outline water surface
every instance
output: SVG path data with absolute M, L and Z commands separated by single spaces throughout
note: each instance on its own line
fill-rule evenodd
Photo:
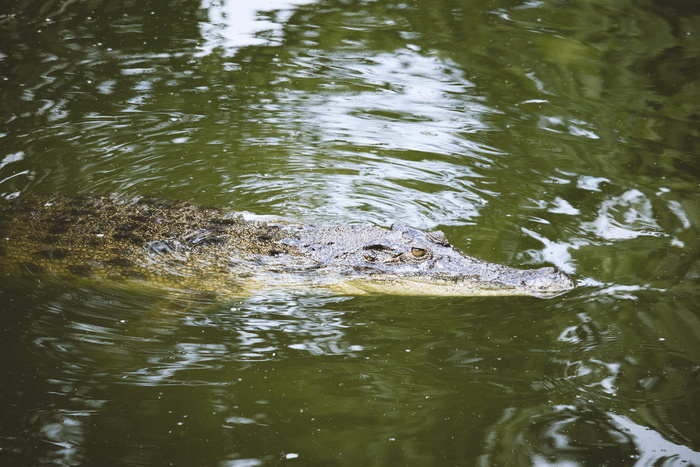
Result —
M 419 0 L 254 2 L 173 0 L 159 2 L 25 1 L 0 8 L 0 197 L 11 198 L 26 192 L 111 192 L 154 195 L 318 223 L 406 223 L 422 229 L 442 229 L 453 243 L 473 256 L 517 267 L 556 266 L 575 277 L 577 289 L 556 299 L 485 298 L 338 297 L 303 291 L 276 290 L 228 300 L 141 285 L 1 278 L 0 457 L 4 465 L 442 465 L 700 465 L 700 311 L 698 307 L 700 199 L 699 195 L 700 9 L 691 2 L 645 0 L 609 2 Z

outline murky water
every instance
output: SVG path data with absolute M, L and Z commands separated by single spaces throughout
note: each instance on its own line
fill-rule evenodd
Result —
M 7 199 L 25 192 L 120 192 L 161 196 L 318 223 L 407 223 L 422 229 L 442 229 L 456 246 L 482 259 L 520 267 L 556 266 L 575 277 L 577 289 L 556 299 L 349 297 L 280 290 L 227 301 L 144 286 L 0 277 L 0 461 L 4 465 L 368 465 L 700 465 L 700 311 L 698 306 L 700 198 L 700 7 L 685 1 L 367 1 L 64 1 L 24 0 L 0 7 L 0 195 Z

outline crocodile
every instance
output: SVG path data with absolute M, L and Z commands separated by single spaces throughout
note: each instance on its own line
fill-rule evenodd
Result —
M 24 195 L 0 202 L 0 277 L 39 276 L 59 279 L 88 278 L 147 281 L 182 290 L 203 291 L 240 296 L 265 286 L 321 288 L 343 295 L 378 294 L 445 296 L 526 295 L 547 298 L 565 293 L 574 287 L 572 280 L 557 268 L 517 269 L 470 257 L 450 244 L 443 232 L 425 232 L 404 224 L 394 224 L 390 229 L 363 225 L 306 225 L 284 219 L 233 212 L 186 202 L 145 196 L 81 194 Z

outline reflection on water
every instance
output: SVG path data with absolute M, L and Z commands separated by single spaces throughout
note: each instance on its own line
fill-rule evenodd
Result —
M 63 293 L 50 286 L 37 294 L 32 292 L 21 309 L 15 306 L 24 291 L 4 293 L 11 307 L 5 311 L 14 318 L 5 324 L 16 332 L 6 343 L 9 348 L 29 355 L 3 361 L 3 373 L 18 376 L 6 382 L 3 393 L 15 396 L 5 415 L 18 431 L 2 441 L 3 451 L 24 460 L 28 448 L 46 453 L 34 459 L 65 465 L 80 462 L 101 444 L 92 440 L 92 430 L 103 423 L 116 424 L 116 430 L 132 423 L 123 413 L 133 404 L 152 416 L 166 409 L 160 402 L 168 387 L 206 388 L 202 409 L 221 413 L 230 425 L 254 423 L 234 409 L 237 404 L 211 401 L 212 397 L 231 398 L 231 388 L 257 386 L 256 379 L 267 372 L 261 364 L 309 357 L 353 356 L 364 350 L 361 344 L 354 343 L 345 336 L 344 312 L 337 307 L 348 298 L 313 295 L 278 293 L 224 305 L 208 297 L 177 298 L 174 302 L 164 301 L 159 290 L 136 290 L 132 288 L 103 288 L 79 290 Z M 30 383 L 24 361 L 40 365 L 30 373 L 46 375 L 46 380 Z M 134 400 L 127 394 L 139 387 L 156 387 L 156 393 L 137 391 Z M 54 412 L 42 406 L 51 400 L 65 408 Z M 263 409 L 251 419 L 260 424 L 266 413 Z M 186 410 L 193 410 L 186 399 L 181 401 Z M 124 385 L 124 391 L 108 389 Z
M 219 308 L 216 303 L 205 306 L 199 301 L 197 310 L 191 308 L 194 303 L 187 303 L 185 309 L 176 314 L 156 312 L 147 321 L 139 320 L 137 324 L 140 333 L 147 329 L 146 337 L 149 344 L 143 354 L 138 347 L 131 349 L 137 361 L 124 371 L 122 377 L 127 378 L 130 384 L 160 385 L 165 384 L 212 384 L 221 369 L 238 362 L 254 362 L 292 358 L 301 355 L 350 355 L 362 349 L 362 345 L 347 343 L 343 331 L 346 326 L 342 320 L 344 313 L 327 307 L 342 302 L 348 298 L 310 295 L 288 295 L 281 293 L 254 297 L 234 306 Z M 231 381 L 221 381 L 227 385 Z
M 0 197 L 10 198 L 26 191 L 93 191 L 156 195 L 320 223 L 407 223 L 423 229 L 441 228 L 456 245 L 477 257 L 514 266 L 554 265 L 576 277 L 578 289 L 557 299 L 340 298 L 278 290 L 237 300 L 126 284 L 66 284 L 41 278 L 31 283 L 0 277 L 1 390 L 0 459 L 14 465 L 58 464 L 315 465 L 700 465 L 700 421 L 697 409 L 700 330 L 697 289 L 700 267 L 698 176 L 698 8 L 686 2 L 457 2 L 452 0 L 403 2 L 251 2 L 186 0 L 103 2 L 25 0 L 0 6 Z
M 282 84 L 269 102 L 262 102 L 258 115 L 268 116 L 272 139 L 279 138 L 278 125 L 295 128 L 294 141 L 284 141 L 288 154 L 263 173 L 253 171 L 240 181 L 239 187 L 246 195 L 263 192 L 269 194 L 268 202 L 281 208 L 316 220 L 341 217 L 360 221 L 365 219 L 386 225 L 395 219 L 424 228 L 434 228 L 438 225 L 459 225 L 471 221 L 495 194 L 483 180 L 480 168 L 491 164 L 490 155 L 499 154 L 497 150 L 458 136 L 484 130 L 489 111 L 468 93 L 469 84 L 457 79 L 458 69 L 432 57 L 425 57 L 408 50 L 402 53 L 383 54 L 358 60 L 357 52 L 336 54 L 315 58 L 329 63 L 314 73 L 314 80 L 335 83 L 331 91 L 319 87 L 317 94 L 291 92 L 294 80 Z M 248 143 L 273 146 L 275 142 L 265 135 Z
M 284 40 L 282 29 L 283 25 L 292 15 L 295 7 L 313 2 L 313 0 L 265 0 L 253 2 L 242 0 L 202 0 L 201 9 L 207 12 L 207 21 L 200 22 L 201 34 L 205 42 L 202 46 L 201 55 L 209 55 L 215 51 L 225 56 L 233 56 L 239 48 L 249 46 L 256 46 L 280 43 Z M 269 16 L 269 20 L 264 17 Z
M 482 465 L 510 464 L 514 461 L 521 465 L 607 465 L 614 466 L 653 465 L 678 466 L 692 464 L 697 458 L 697 453 L 681 445 L 673 443 L 656 433 L 624 416 L 602 413 L 594 409 L 584 409 L 574 406 L 557 406 L 552 408 L 540 407 L 522 412 L 509 412 L 495 427 L 493 437 L 489 439 L 488 454 L 481 458 Z M 597 451 L 600 459 L 594 464 L 589 461 L 591 450 Z

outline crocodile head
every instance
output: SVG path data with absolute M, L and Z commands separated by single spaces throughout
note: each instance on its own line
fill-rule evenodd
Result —
M 319 266 L 339 273 L 343 279 L 336 288 L 347 293 L 383 293 L 407 295 L 463 296 L 498 295 L 530 295 L 544 298 L 559 295 L 572 289 L 575 285 L 567 275 L 552 267 L 529 270 L 522 270 L 491 263 L 468 256 L 450 244 L 445 235 L 440 231 L 426 232 L 401 224 L 394 224 L 390 231 L 377 227 L 305 227 L 283 242 L 294 247 L 302 254 L 316 261 Z

